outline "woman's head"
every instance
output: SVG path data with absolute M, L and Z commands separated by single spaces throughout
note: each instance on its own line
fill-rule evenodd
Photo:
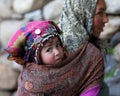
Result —
M 99 33 L 100 33 L 96 27 L 101 26 L 102 26 L 103 28 L 104 24 L 99 25 L 95 24 L 99 21 L 99 23 L 104 22 L 100 20 L 104 19 L 101 17 L 102 18 L 97 18 L 97 21 L 96 18 L 96 13 L 95 13 L 98 8 L 99 3 L 101 5 L 99 6 L 105 7 L 104 10 L 105 13 L 106 6 L 104 0 L 65 0 L 64 3 L 63 10 L 60 20 L 60 26 L 63 31 L 64 31 L 63 35 L 63 39 L 68 48 L 68 50 L 73 51 L 71 50 L 76 50 L 83 42 L 88 41 L 92 36 L 93 38 L 93 35 L 98 38 Z M 104 14 L 104 18 L 106 15 L 107 14 Z M 107 20 L 106 21 L 107 23 Z
M 98 0 L 95 11 L 94 15 L 93 24 L 93 34 L 95 37 L 99 37 L 100 33 L 103 31 L 103 27 L 106 25 L 104 24 L 108 22 L 108 18 L 105 12 L 106 10 L 106 5 L 104 0 Z
M 58 27 L 53 21 L 49 21 L 45 20 L 47 21 L 37 21 L 29 22 L 26 26 L 22 27 L 18 30 L 17 31 L 13 36 L 9 42 L 7 46 L 6 51 L 11 55 L 7 58 L 11 59 L 15 58 L 19 58 L 23 59 L 23 62 L 33 62 L 39 64 L 37 63 L 41 63 L 41 61 L 39 57 L 40 57 L 40 52 L 45 43 L 49 41 L 49 39 L 56 37 L 60 42 L 61 47 L 63 47 L 62 43 L 60 39 L 59 35 L 63 33 L 62 32 Z

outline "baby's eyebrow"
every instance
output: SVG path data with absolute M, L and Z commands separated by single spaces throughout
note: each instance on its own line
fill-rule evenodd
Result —
M 52 42 L 47 42 L 44 46 L 44 48 L 51 46 Z

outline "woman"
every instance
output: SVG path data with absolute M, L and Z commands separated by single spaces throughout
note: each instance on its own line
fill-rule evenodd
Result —
M 67 47 L 70 52 L 74 52 L 80 45 L 87 41 L 89 46 L 89 43 L 92 43 L 94 47 L 95 47 L 100 50 L 103 55 L 103 48 L 101 40 L 99 38 L 100 32 L 104 31 L 103 30 L 104 25 L 108 22 L 108 20 L 107 16 L 105 12 L 106 8 L 106 5 L 104 0 L 65 0 L 63 7 L 63 11 L 60 20 L 60 26 L 61 28 L 64 32 L 62 38 L 63 36 L 63 40 L 67 46 Z M 103 86 L 104 90 L 101 89 L 100 96 L 108 96 L 108 92 L 109 93 L 105 83 L 103 83 L 102 88 Z M 90 51 L 86 52 L 89 53 L 89 52 Z M 90 55 L 89 57 L 91 58 Z M 95 53 L 95 50 L 94 51 Z

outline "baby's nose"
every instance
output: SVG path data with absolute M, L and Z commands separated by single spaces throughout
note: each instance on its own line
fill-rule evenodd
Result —
M 56 57 L 59 53 L 59 50 L 58 49 L 54 49 L 54 53 Z

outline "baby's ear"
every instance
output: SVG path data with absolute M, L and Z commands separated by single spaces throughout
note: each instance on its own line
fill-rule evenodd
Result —
M 12 56 L 8 58 L 8 60 L 12 60 L 21 65 L 24 65 L 26 63 L 23 61 L 24 60 L 19 57 L 12 57 Z

